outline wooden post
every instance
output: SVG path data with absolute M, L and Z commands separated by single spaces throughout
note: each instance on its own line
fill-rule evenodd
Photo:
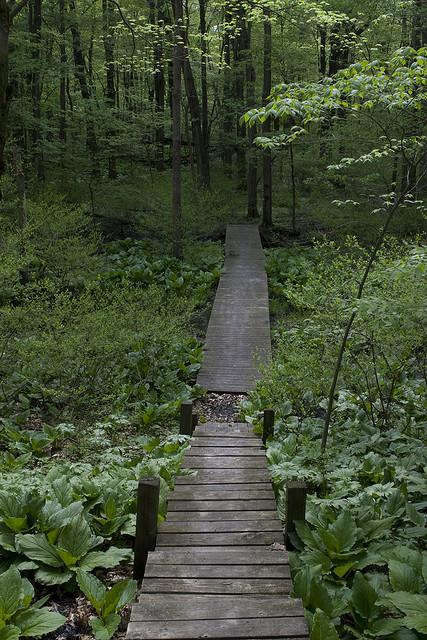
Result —
M 308 490 L 307 484 L 304 482 L 290 482 L 286 484 L 286 515 L 285 538 L 285 543 L 288 549 L 293 547 L 289 534 L 295 530 L 295 521 L 301 520 L 305 521 L 306 497 Z
M 154 551 L 156 546 L 157 528 L 160 487 L 160 479 L 157 477 L 146 477 L 140 479 L 138 485 L 136 530 L 134 546 L 134 563 L 133 574 L 135 579 L 140 580 L 144 577 L 145 568 L 149 551 Z
M 274 426 L 275 414 L 274 410 L 270 409 L 264 410 L 263 425 L 263 432 L 262 439 L 263 445 L 266 445 L 267 440 L 269 436 L 273 435 Z
M 198 415 L 197 413 L 193 413 L 192 416 L 192 432 L 193 434 L 194 430 L 198 424 Z
M 181 404 L 180 427 L 180 434 L 183 435 L 192 436 L 193 426 L 193 418 L 192 414 L 193 402 L 184 402 Z

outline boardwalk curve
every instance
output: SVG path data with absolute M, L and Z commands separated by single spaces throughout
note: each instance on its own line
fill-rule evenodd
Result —
M 198 376 L 197 382 L 209 391 L 218 392 L 240 393 L 249 391 L 259 377 L 259 365 L 268 361 L 271 356 L 271 346 L 267 280 L 264 263 L 264 257 L 258 227 L 254 225 L 228 225 L 226 234 L 224 270 L 219 283 L 206 335 L 204 360 Z
M 213 424 L 197 426 L 190 449 L 185 454 L 184 467 L 195 471 L 196 475 L 178 476 L 175 490 L 170 496 L 167 520 L 160 525 L 156 550 L 149 555 L 139 601 L 133 608 L 126 640 L 190 640 L 198 638 L 259 640 L 263 639 L 308 640 L 308 632 L 301 601 L 290 597 L 291 581 L 287 554 L 283 549 L 282 525 L 278 517 L 265 456 L 261 441 L 247 424 Z

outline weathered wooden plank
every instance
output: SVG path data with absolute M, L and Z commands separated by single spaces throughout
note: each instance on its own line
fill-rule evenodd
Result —
M 259 482 L 267 482 L 271 479 L 268 471 L 260 469 L 251 470 L 249 469 L 238 470 L 228 469 L 216 469 L 212 470 L 200 470 L 194 474 L 179 476 L 176 479 L 176 484 L 184 485 L 189 484 L 199 484 L 246 483 L 251 484 Z
M 278 518 L 271 518 L 267 520 L 231 520 L 225 521 L 221 520 L 217 521 L 175 522 L 167 520 L 160 525 L 159 533 L 201 533 L 224 532 L 239 532 L 272 531 L 283 531 L 283 526 Z
M 246 423 L 210 423 L 198 424 L 194 433 L 209 435 L 211 434 L 225 436 L 229 435 L 246 437 L 247 436 L 253 436 L 253 426 Z
M 208 435 L 202 434 L 204 435 L 198 436 L 191 441 L 192 447 L 214 447 L 218 448 L 227 447 L 240 447 L 255 448 L 260 447 L 260 439 L 254 436 L 250 437 L 237 437 L 232 436 L 228 437 Z
M 275 501 L 272 497 L 270 499 L 252 500 L 171 500 L 169 503 L 169 511 L 185 511 L 187 512 L 192 511 L 197 512 L 202 510 L 211 511 L 253 511 L 259 509 L 260 511 L 273 510 L 277 507 Z
M 284 538 L 282 532 L 272 531 L 258 531 L 256 532 L 200 533 L 181 533 L 177 534 L 169 533 L 159 533 L 157 539 L 157 544 L 159 547 L 164 546 L 191 546 L 195 545 L 218 546 L 228 546 L 261 545 L 268 545 L 276 543 L 283 544 Z
M 259 595 L 252 596 L 250 595 L 229 597 L 224 595 L 207 595 L 169 594 L 166 599 L 163 594 L 144 594 L 141 598 L 139 603 L 132 608 L 131 622 L 140 622 L 162 620 L 206 620 L 252 618 L 267 618 L 297 616 L 303 615 L 303 608 L 300 600 L 288 597 L 282 597 Z
M 221 456 L 217 457 L 211 456 L 191 456 L 183 461 L 183 468 L 202 469 L 265 469 L 267 466 L 265 458 L 261 458 L 253 456 Z
M 185 456 L 187 458 L 200 456 L 213 457 L 234 456 L 257 457 L 265 460 L 265 451 L 260 444 L 258 447 L 233 447 L 199 446 L 195 443 L 191 448 L 186 451 Z
M 128 639 L 133 640 L 152 640 L 156 638 L 164 640 L 187 640 L 191 638 L 207 638 L 220 639 L 237 638 L 248 640 L 263 638 L 303 638 L 308 636 L 307 624 L 303 616 L 289 617 L 282 618 L 248 618 L 212 620 L 141 622 L 131 622 L 128 629 Z
M 169 501 L 189 499 L 194 500 L 234 500 L 239 499 L 239 500 L 272 499 L 273 494 L 271 488 L 258 490 L 258 484 L 255 484 L 253 489 L 236 491 L 222 490 L 222 487 L 217 485 L 207 485 L 192 487 L 188 485 L 181 485 L 175 488 L 174 492 L 169 497 Z M 217 487 L 215 489 L 210 487 Z
M 287 565 L 210 565 L 206 564 L 200 565 L 172 565 L 156 564 L 150 563 L 147 567 L 145 573 L 145 578 L 163 578 L 167 577 L 174 578 L 223 578 L 228 579 L 233 578 L 240 579 L 255 578 L 286 579 L 290 579 L 290 567 Z
M 169 511 L 167 517 L 168 521 L 184 521 L 208 521 L 231 520 L 255 520 L 265 518 L 267 519 L 277 517 L 277 511 L 275 507 L 274 510 L 248 511 L 243 510 L 241 511 Z
M 188 485 L 176 485 L 174 489 L 169 495 L 170 500 L 179 493 L 192 490 L 196 492 L 198 491 L 202 493 L 202 498 L 205 497 L 206 492 L 211 491 L 231 492 L 248 491 L 266 491 L 270 492 L 270 497 L 272 493 L 272 487 L 271 482 L 260 482 L 248 487 L 247 483 L 233 483 L 221 484 L 220 488 L 216 483 L 211 484 L 205 484 L 201 486 L 196 485 L 192 487 Z
M 265 579 L 261 578 L 243 579 L 236 579 L 214 578 L 210 579 L 162 578 L 148 578 L 143 580 L 142 589 L 142 593 L 185 593 L 250 594 L 276 594 L 289 595 L 292 585 L 291 580 L 283 579 Z
M 206 336 L 205 347 L 206 356 L 198 376 L 198 383 L 205 386 L 212 391 L 246 391 L 252 388 L 259 375 L 259 365 L 268 361 L 271 356 L 270 327 L 268 304 L 268 290 L 264 259 L 258 228 L 252 225 L 229 225 L 227 228 L 224 271 L 219 283 Z M 255 353 L 259 352 L 259 361 L 255 362 Z
M 149 563 L 162 564 L 193 564 L 200 565 L 205 563 L 210 565 L 217 564 L 223 565 L 227 564 L 240 565 L 252 564 L 261 565 L 267 565 L 288 564 L 288 553 L 283 550 L 276 550 L 272 547 L 247 546 L 243 548 L 235 547 L 231 549 L 227 549 L 223 547 L 195 547 L 189 549 L 182 547 L 169 547 L 159 548 L 154 552 L 150 553 L 149 558 Z

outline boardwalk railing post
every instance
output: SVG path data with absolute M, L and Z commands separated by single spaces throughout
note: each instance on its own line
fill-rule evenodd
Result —
M 134 564 L 133 573 L 135 580 L 141 580 L 144 576 L 145 568 L 149 551 L 154 551 L 156 544 L 160 488 L 160 479 L 157 477 L 147 477 L 139 479 L 137 498 L 137 508 L 136 529 L 134 547 Z
M 295 521 L 305 521 L 306 503 L 306 498 L 308 490 L 308 485 L 304 482 L 290 482 L 286 484 L 286 508 L 285 543 L 288 549 L 293 547 L 289 534 L 295 531 Z
M 193 428 L 193 414 L 192 416 L 193 402 L 184 402 L 181 404 L 180 423 L 180 434 L 183 435 L 192 436 Z
M 270 409 L 264 410 L 263 423 L 263 430 L 262 439 L 263 445 L 266 445 L 267 440 L 269 436 L 273 435 L 274 428 L 275 414 L 274 410 Z
M 192 416 L 192 432 L 194 432 L 194 429 L 197 427 L 198 423 L 198 415 L 197 413 L 193 413 Z

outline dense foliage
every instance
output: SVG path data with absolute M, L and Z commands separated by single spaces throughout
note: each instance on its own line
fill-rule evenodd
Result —
M 427 250 L 423 242 L 400 244 L 389 238 L 371 275 L 348 345 L 339 380 L 330 440 L 325 456 L 319 455 L 328 388 L 337 352 L 337 339 L 352 307 L 367 251 L 351 237 L 343 247 L 331 242 L 322 242 L 309 249 L 296 248 L 272 250 L 267 254 L 272 307 L 276 312 L 274 361 L 244 408 L 253 421 L 262 407 L 275 406 L 280 414 L 275 433 L 269 444 L 267 454 L 280 505 L 287 481 L 306 479 L 311 489 L 306 523 L 299 523 L 293 541 L 297 551 L 293 558 L 295 595 L 302 598 L 312 624 L 313 638 L 422 638 L 427 631 L 426 604 L 426 464 L 426 426 L 427 408 L 426 349 L 427 339 L 425 281 L 427 270 Z

